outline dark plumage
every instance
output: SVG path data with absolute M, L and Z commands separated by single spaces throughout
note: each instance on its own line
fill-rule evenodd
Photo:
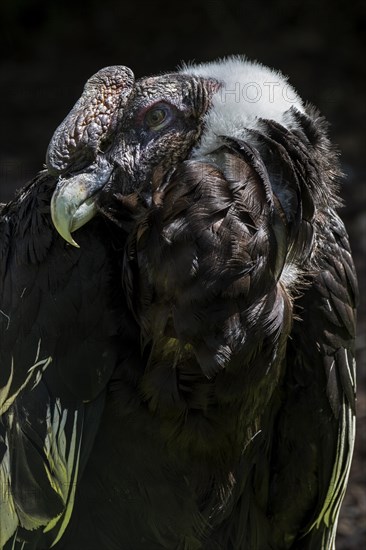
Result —
M 353 353 L 357 284 L 346 231 L 336 211 L 339 206 L 337 157 L 327 138 L 325 123 L 313 108 L 305 106 L 280 74 L 237 57 L 222 62 L 183 68 L 180 72 L 137 80 L 126 67 L 108 67 L 90 79 L 80 100 L 56 132 L 48 149 L 48 168 L 1 211 L 0 372 L 0 549 L 103 550 L 326 550 L 334 548 L 337 520 L 349 473 L 354 439 L 355 378 Z M 241 90 L 254 81 L 263 91 L 257 102 L 250 101 Z M 281 96 L 271 102 L 265 95 L 265 84 L 275 79 Z

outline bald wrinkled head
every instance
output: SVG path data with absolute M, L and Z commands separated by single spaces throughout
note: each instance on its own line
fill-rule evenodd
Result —
M 122 66 L 103 68 L 87 82 L 83 94 L 69 114 L 56 131 L 48 148 L 47 165 L 50 172 L 58 174 L 58 182 L 51 204 L 53 222 L 60 233 L 69 243 L 78 246 L 70 234 L 88 221 L 96 214 L 96 199 L 99 192 L 108 188 L 123 195 L 134 192 L 143 194 L 147 198 L 151 192 L 151 180 L 154 169 L 158 166 L 165 172 L 175 168 L 180 161 L 187 157 L 201 135 L 205 116 L 209 107 L 211 98 L 219 85 L 216 80 L 176 73 L 144 78 L 135 81 L 131 70 Z
M 120 111 L 118 125 L 114 139 L 108 154 L 114 164 L 121 183 L 121 193 L 143 190 L 148 191 L 152 172 L 158 164 L 165 172 L 175 167 L 179 161 L 183 160 L 197 143 L 202 132 L 203 123 L 216 82 L 186 75 L 166 74 L 160 76 L 144 78 L 137 81 L 124 108 Z

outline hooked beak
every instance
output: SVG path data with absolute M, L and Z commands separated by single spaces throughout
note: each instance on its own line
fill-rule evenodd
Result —
M 103 158 L 99 158 L 99 165 L 93 165 L 88 167 L 88 171 L 80 173 L 66 179 L 60 178 L 52 197 L 51 204 L 51 215 L 54 226 L 60 235 L 70 244 L 78 248 L 79 246 L 71 234 L 91 220 L 96 214 L 96 199 L 99 191 L 103 188 L 110 178 L 113 167 Z

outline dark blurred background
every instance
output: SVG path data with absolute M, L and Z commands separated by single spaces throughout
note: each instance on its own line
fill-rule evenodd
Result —
M 48 142 L 53 132 L 79 96 L 87 78 L 103 66 L 118 64 L 130 65 L 137 77 L 173 69 L 182 61 L 206 61 L 231 54 L 245 54 L 285 73 L 303 98 L 316 105 L 331 123 L 330 132 L 332 139 L 339 146 L 345 178 L 342 192 L 346 205 L 341 213 L 349 232 L 358 272 L 362 297 L 366 280 L 366 123 L 366 63 L 365 59 L 366 1 L 352 1 L 278 0 L 273 2 L 226 0 L 169 2 L 161 0 L 147 4 L 131 1 L 93 0 L 83 3 L 72 0 L 54 2 L 43 0 L 0 0 L 0 202 L 10 200 L 15 190 L 23 185 L 42 167 Z M 355 459 L 339 527 L 338 550 L 359 550 L 366 547 L 366 497 L 365 484 L 366 432 L 365 428 L 366 406 L 366 328 L 365 300 L 361 299 L 357 348 L 359 369 L 358 434 Z

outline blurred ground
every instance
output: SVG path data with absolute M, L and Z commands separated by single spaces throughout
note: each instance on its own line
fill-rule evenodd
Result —
M 183 60 L 205 61 L 233 53 L 244 54 L 283 71 L 304 98 L 316 105 L 331 123 L 331 136 L 342 152 L 342 165 L 345 175 L 343 194 L 346 205 L 342 213 L 350 235 L 360 283 L 361 298 L 357 347 L 358 361 L 358 431 L 355 457 L 339 527 L 337 550 L 359 550 L 366 547 L 366 501 L 365 482 L 366 440 L 366 311 L 364 295 L 366 279 L 366 206 L 365 95 L 366 73 L 364 34 L 366 26 L 366 3 L 362 1 L 322 1 L 278 0 L 274 2 L 225 0 L 175 3 L 160 0 L 147 4 L 93 0 L 80 4 L 75 0 L 66 0 L 53 3 L 45 0 L 1 0 L 0 9 L 0 201 L 10 200 L 16 188 L 20 187 L 42 167 L 48 142 L 54 130 L 79 96 L 86 79 L 104 65 L 123 64 L 130 66 L 138 76 L 172 69 Z

